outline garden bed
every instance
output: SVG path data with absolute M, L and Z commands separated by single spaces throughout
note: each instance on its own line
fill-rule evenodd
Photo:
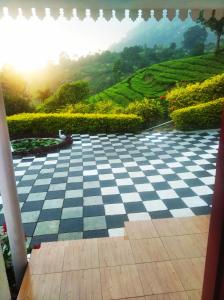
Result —
M 16 157 L 21 157 L 33 155 L 36 156 L 40 156 L 48 154 L 46 153 L 54 152 L 60 149 L 65 148 L 72 144 L 72 137 L 69 136 L 64 140 L 53 138 L 33 138 L 19 139 L 11 141 L 11 142 L 13 149 L 13 156 Z

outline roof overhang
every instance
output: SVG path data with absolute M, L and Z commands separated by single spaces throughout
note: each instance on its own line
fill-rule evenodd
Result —
M 140 9 L 144 19 L 149 19 L 152 9 L 157 19 L 162 18 L 162 10 L 167 9 L 168 18 L 172 19 L 176 14 L 176 10 L 179 10 L 184 15 L 189 10 L 191 10 L 193 18 L 196 18 L 201 10 L 204 10 L 205 15 L 208 19 L 211 15 L 213 10 L 216 10 L 216 17 L 220 19 L 220 18 L 224 17 L 224 0 L 149 0 L 76 0 L 0 0 L 0 10 L 5 7 L 8 8 L 9 14 L 13 16 L 18 15 L 18 9 L 21 9 L 24 16 L 29 17 L 36 11 L 36 14 L 40 17 L 44 17 L 46 8 L 50 9 L 50 14 L 54 17 L 59 16 L 59 10 L 63 8 L 65 16 L 71 17 L 76 8 L 77 15 L 82 19 L 86 13 L 86 9 L 90 9 L 93 19 L 97 19 L 99 15 L 99 10 L 102 10 L 105 18 L 110 19 L 112 15 L 112 11 L 115 11 L 116 17 L 120 20 L 124 18 L 125 14 L 125 10 L 129 10 L 129 14 L 132 19 L 137 19 Z

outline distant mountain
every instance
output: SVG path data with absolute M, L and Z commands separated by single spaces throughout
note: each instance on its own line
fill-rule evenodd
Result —
M 157 98 L 164 94 L 178 82 L 189 82 L 202 81 L 214 75 L 224 72 L 224 54 L 215 55 L 213 54 L 207 54 L 205 55 L 168 61 L 152 65 L 149 67 L 139 70 L 126 79 L 115 85 L 89 98 L 88 101 L 92 103 L 103 100 L 110 100 L 124 106 L 130 102 L 136 100 L 140 100 L 145 97 L 150 98 Z
M 122 51 L 124 47 L 129 47 L 137 45 L 145 45 L 149 47 L 153 47 L 157 44 L 165 47 L 169 46 L 173 41 L 180 47 L 183 40 L 183 34 L 188 28 L 197 25 L 189 16 L 184 22 L 176 18 L 171 22 L 167 18 L 163 18 L 159 23 L 154 19 L 149 20 L 145 22 L 143 21 L 128 33 L 129 34 L 118 43 L 113 45 L 111 48 L 112 51 Z M 207 39 L 207 43 L 215 41 L 215 35 L 210 31 L 208 31 L 209 34 Z

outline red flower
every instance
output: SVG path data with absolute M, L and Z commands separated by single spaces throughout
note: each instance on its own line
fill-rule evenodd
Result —
M 42 244 L 34 244 L 33 249 L 40 249 L 41 245 Z
M 7 232 L 7 226 L 5 222 L 2 227 L 3 234 L 6 234 Z
M 166 99 L 166 96 L 162 95 L 161 97 L 160 95 L 160 99 Z

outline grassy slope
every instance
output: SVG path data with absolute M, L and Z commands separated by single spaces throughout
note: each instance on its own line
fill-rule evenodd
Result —
M 119 83 L 93 96 L 88 99 L 89 102 L 96 102 L 102 100 L 111 100 L 122 105 L 125 105 L 131 101 L 141 99 L 145 97 L 152 98 L 157 98 L 162 95 L 164 95 L 167 90 L 174 86 L 177 82 L 184 81 L 191 82 L 198 81 L 202 81 L 216 74 L 224 72 L 224 55 L 222 54 L 214 56 L 213 54 L 206 55 L 169 61 L 156 64 L 138 71 L 131 76 Z

